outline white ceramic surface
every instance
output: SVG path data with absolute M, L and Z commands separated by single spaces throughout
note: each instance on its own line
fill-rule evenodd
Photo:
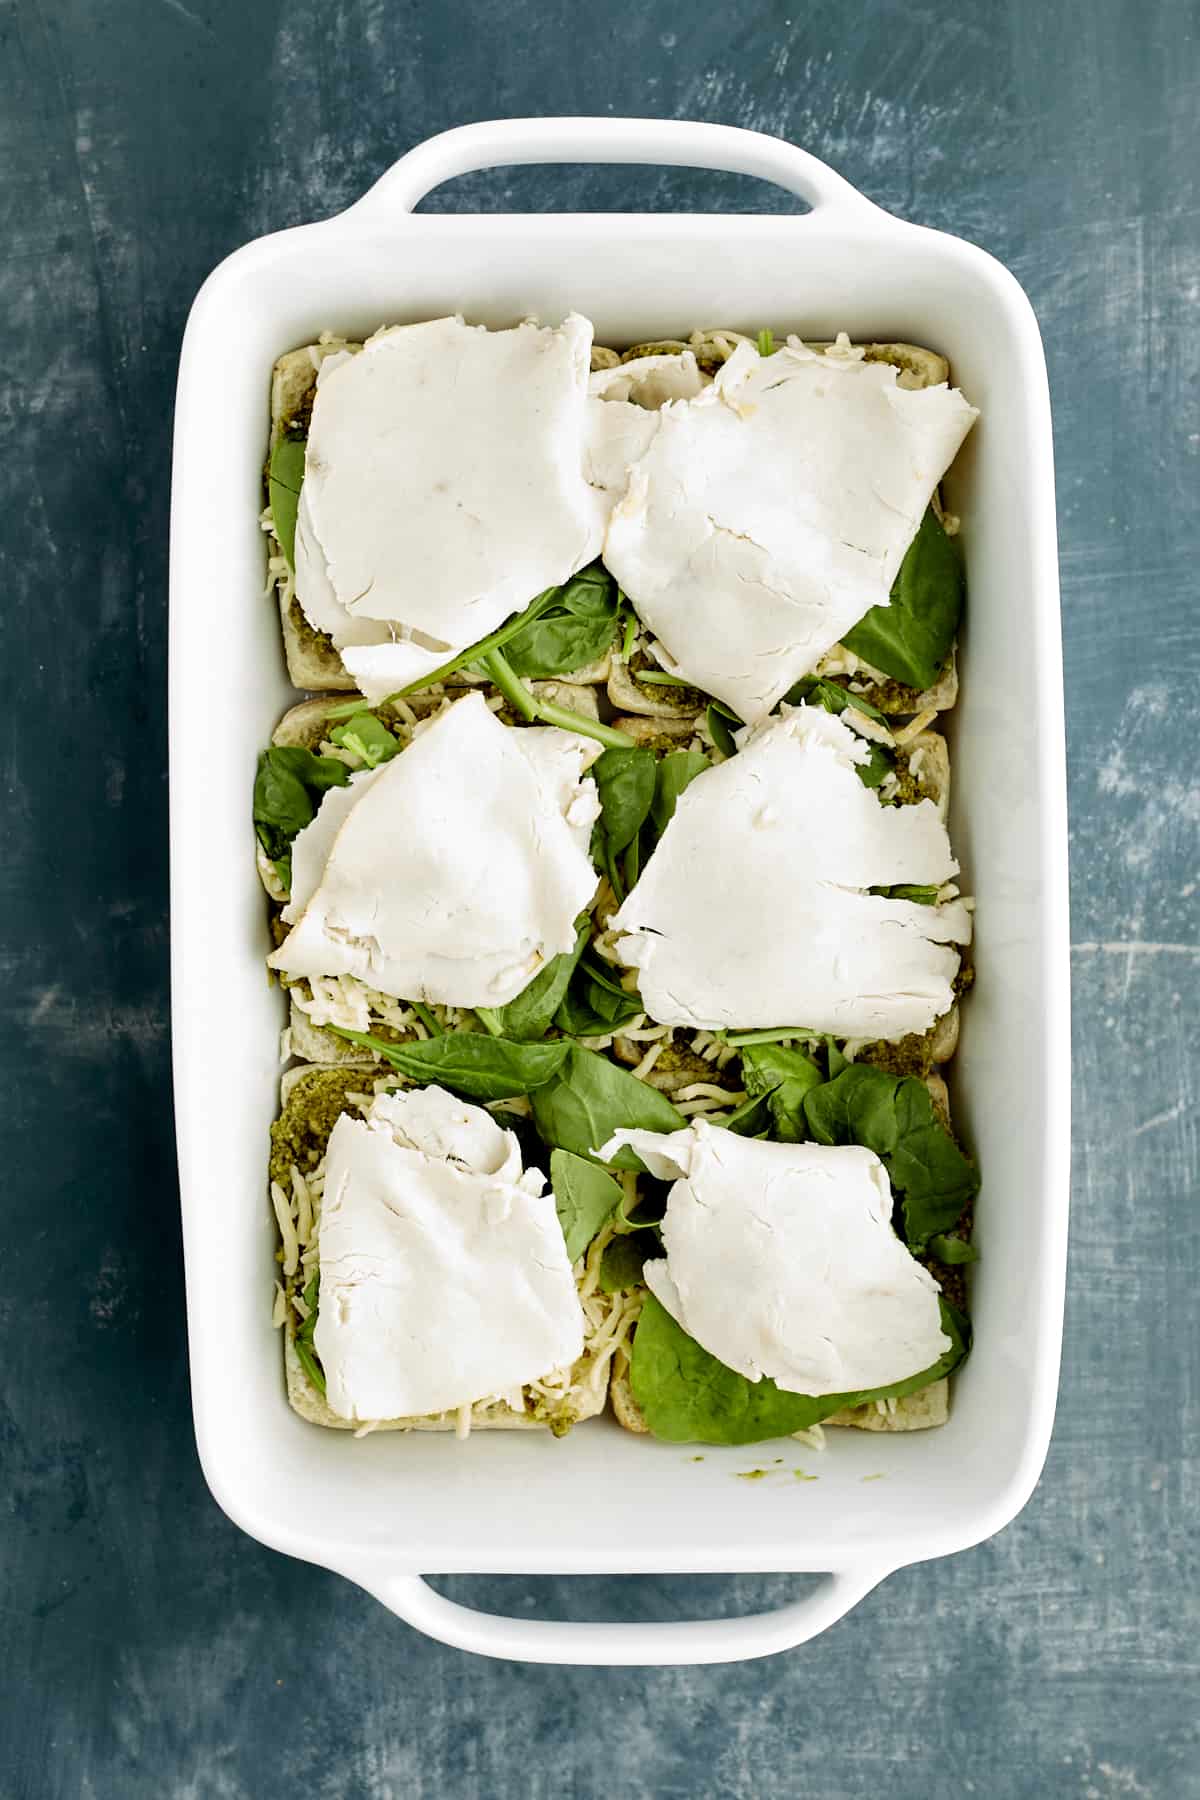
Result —
M 195 1424 L 204 1471 L 218 1503 L 248 1532 L 277 1549 L 344 1573 L 424 1632 L 471 1650 L 530 1661 L 641 1664 L 733 1660 L 797 1646 L 833 1622 L 894 1568 L 972 1546 L 1010 1522 L 1034 1488 L 1050 1437 L 1059 1361 L 1068 1204 L 1069 1006 L 1063 718 L 1051 430 L 1044 359 L 1033 311 L 1012 275 L 974 246 L 886 215 L 815 158 L 784 142 L 727 127 L 670 121 L 539 119 L 469 125 L 419 145 L 342 216 L 256 241 L 225 260 L 199 292 L 186 330 L 178 389 L 172 513 L 170 673 L 174 1058 Z M 629 1436 L 605 1419 L 562 1440 L 526 1433 L 353 1439 L 306 1425 L 286 1406 L 279 1335 L 269 1324 L 275 1232 L 264 1184 L 267 1124 L 277 1104 L 282 996 L 265 982 L 266 918 L 253 860 L 249 810 L 255 755 L 290 702 L 257 521 L 273 358 L 330 327 L 353 335 L 457 310 L 496 327 L 532 313 L 553 321 L 574 307 L 594 320 L 599 341 L 621 345 L 703 325 L 916 341 L 947 353 L 957 381 L 983 413 L 950 480 L 949 502 L 962 516 L 970 584 L 961 702 L 953 717 L 954 841 L 978 903 L 978 984 L 966 1007 L 953 1084 L 956 1116 L 984 1171 L 972 1296 L 976 1341 L 944 1430 L 905 1436 L 830 1432 L 827 1451 L 691 1448 Z M 594 215 L 420 216 L 410 210 L 438 182 L 475 168 L 534 161 L 667 163 L 735 170 L 773 180 L 811 204 L 805 216 Z M 435 1594 L 420 1572 L 747 1571 L 832 1571 L 811 1596 L 769 1615 L 680 1625 L 558 1624 L 474 1613 Z M 781 1451 L 820 1480 L 733 1478 Z

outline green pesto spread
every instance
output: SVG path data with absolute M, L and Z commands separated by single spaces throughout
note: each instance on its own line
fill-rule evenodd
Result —
M 662 355 L 682 355 L 688 346 L 678 340 L 661 340 L 636 344 L 620 354 L 621 364 L 650 357 Z
M 661 673 L 661 666 L 642 651 L 636 651 L 627 666 L 630 676 L 646 697 L 682 713 L 696 714 L 705 703 L 705 697 L 695 688 L 688 686 L 679 686 L 665 682 L 640 682 L 639 675 L 647 669 L 652 673 Z
M 289 622 L 303 648 L 336 661 L 340 669 L 340 658 L 329 635 L 311 625 L 297 599 L 293 597 L 289 606 Z
M 921 691 L 892 678 L 882 680 L 854 690 L 888 717 L 917 714 L 921 709 L 918 704 Z M 944 674 L 944 669 L 939 671 L 938 680 Z
M 576 1415 L 567 1402 L 561 1400 L 554 1402 L 536 1394 L 529 1387 L 522 1389 L 528 1414 L 538 1422 L 546 1426 L 554 1437 L 566 1436 L 576 1422 Z
M 271 1148 L 269 1162 L 269 1176 L 287 1190 L 290 1184 L 290 1169 L 294 1165 L 304 1172 L 315 1167 L 325 1152 L 331 1132 L 338 1117 L 349 1109 L 346 1099 L 347 1092 L 362 1091 L 364 1084 L 372 1081 L 371 1072 L 359 1067 L 310 1068 L 294 1085 L 281 1115 L 270 1127 Z

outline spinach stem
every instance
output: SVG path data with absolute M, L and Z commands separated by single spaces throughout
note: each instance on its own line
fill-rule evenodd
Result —
M 415 1000 L 410 1003 L 414 1012 L 428 1031 L 431 1037 L 438 1037 L 443 1035 L 443 1029 L 428 1006 L 421 1002 Z
M 693 683 L 665 671 L 641 670 L 633 673 L 633 677 L 637 682 L 654 685 L 667 685 L 682 688 L 688 688 L 693 687 Z
M 479 660 L 479 665 L 518 713 L 530 723 L 538 721 L 590 737 L 610 748 L 632 748 L 633 740 L 621 731 L 534 695 L 514 671 L 499 649 L 494 648 Z
M 756 1044 L 776 1043 L 817 1035 L 798 1027 L 793 1027 L 725 1034 L 725 1042 L 731 1047 L 739 1048 Z
M 491 651 L 499 648 L 544 612 L 561 591 L 556 587 L 545 590 L 535 598 L 525 610 L 509 619 L 506 623 L 474 644 L 459 652 L 429 673 L 376 704 L 387 705 L 390 701 L 428 688 L 459 669 L 477 663 Z M 364 703 L 360 700 L 329 709 L 327 718 L 348 717 L 364 709 Z

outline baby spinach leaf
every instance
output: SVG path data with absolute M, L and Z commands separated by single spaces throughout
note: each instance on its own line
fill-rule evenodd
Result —
M 741 1051 L 743 1085 L 749 1097 L 763 1096 L 777 1090 L 788 1081 L 794 1081 L 805 1091 L 824 1082 L 825 1078 L 817 1064 L 802 1051 L 777 1043 L 761 1042 L 756 1044 L 746 1044 Z
M 874 742 L 867 742 L 868 761 L 854 765 L 856 772 L 863 785 L 869 789 L 878 788 L 895 766 L 894 759 L 882 745 Z
M 326 1394 L 326 1382 L 323 1369 L 310 1341 L 302 1338 L 298 1332 L 293 1341 L 297 1357 L 308 1378 L 321 1394 Z
M 889 887 L 873 887 L 869 890 L 871 894 L 896 900 L 904 900 L 923 905 L 936 905 L 939 891 L 938 885 L 897 884 Z
M 660 1092 L 600 1055 L 563 1040 L 551 1047 L 565 1051 L 567 1056 L 555 1074 L 530 1095 L 535 1124 L 544 1142 L 594 1160 L 594 1153 L 620 1128 L 640 1128 L 667 1133 L 685 1128 L 686 1121 Z M 607 1166 L 624 1169 L 641 1169 L 641 1163 L 631 1148 L 622 1148 Z
M 571 1047 L 565 1040 L 522 1043 L 469 1032 L 453 1032 L 411 1044 L 391 1043 L 369 1034 L 334 1026 L 329 1028 L 345 1040 L 375 1052 L 410 1080 L 419 1084 L 436 1083 L 470 1099 L 485 1102 L 531 1093 L 555 1077 Z
M 749 1098 L 731 1112 L 723 1115 L 715 1114 L 710 1117 L 712 1123 L 743 1136 L 754 1138 L 765 1138 L 769 1136 L 772 1122 L 766 1095 Z
M 838 716 L 849 707 L 877 721 L 884 721 L 883 713 L 860 695 L 826 678 L 811 676 L 802 679 L 785 695 L 785 703 L 792 705 L 803 703 L 820 707 Z
M 970 1324 L 943 1298 L 940 1303 L 942 1328 L 951 1341 L 951 1347 L 930 1367 L 899 1382 L 870 1391 L 809 1397 L 780 1390 L 768 1377 L 754 1383 L 725 1366 L 692 1339 L 651 1294 L 647 1295 L 637 1324 L 631 1352 L 631 1386 L 651 1433 L 667 1441 L 744 1444 L 787 1435 L 809 1428 L 844 1408 L 918 1392 L 960 1365 L 970 1346 Z
M 303 1289 L 302 1297 L 308 1309 L 308 1316 L 301 1321 L 295 1332 L 293 1342 L 298 1358 L 310 1381 L 323 1395 L 327 1388 L 323 1369 L 315 1350 L 314 1340 L 319 1308 L 319 1287 L 320 1277 L 318 1269 Z
M 895 1077 L 868 1064 L 849 1064 L 834 1079 L 804 1095 L 803 1110 L 812 1138 L 823 1144 L 857 1143 L 875 1152 L 885 1164 L 892 1184 L 902 1197 L 905 1241 L 912 1250 L 924 1247 L 932 1236 L 950 1231 L 979 1186 L 978 1172 L 937 1118 L 927 1087 L 915 1077 Z
M 711 766 L 706 756 L 697 751 L 684 750 L 668 753 L 657 763 L 655 790 L 650 811 L 650 820 L 657 838 L 662 835 L 674 814 L 678 799 L 694 779 Z
M 630 843 L 647 817 L 654 799 L 656 786 L 656 761 L 652 751 L 640 746 L 627 749 L 610 749 L 603 752 L 588 770 L 596 783 L 602 810 L 598 826 L 613 854 L 619 854 Z
M 734 739 L 732 727 L 741 723 L 715 700 L 706 708 L 706 721 L 709 734 L 717 750 L 722 758 L 727 760 L 737 754 L 737 745 Z
M 889 605 L 872 607 L 842 640 L 848 649 L 894 679 L 920 690 L 933 686 L 953 644 L 962 612 L 965 584 L 960 554 L 930 506 L 905 556 L 891 591 Z
M 979 1252 L 971 1243 L 961 1238 L 939 1234 L 929 1239 L 928 1250 L 930 1255 L 940 1262 L 948 1266 L 953 1266 L 969 1264 L 979 1260 Z
M 628 992 L 607 973 L 597 958 L 585 955 L 580 960 L 564 996 L 554 1016 L 554 1023 L 565 1033 L 573 1037 L 597 1037 L 610 1034 L 644 1010 L 638 992 Z
M 353 715 L 346 724 L 334 728 L 330 734 L 332 742 L 353 752 L 368 768 L 373 769 L 398 754 L 403 747 L 392 732 L 371 712 L 363 711 Z
M 655 1181 L 644 1175 L 634 1196 L 627 1198 L 624 1191 L 612 1217 L 613 1228 L 616 1233 L 626 1235 L 661 1226 L 666 1210 L 666 1201 L 671 1183 Z
M 273 746 L 264 753 L 273 767 L 286 769 L 303 781 L 313 793 L 322 793 L 330 788 L 348 785 L 350 771 L 339 759 L 317 755 L 306 747 L 286 746 Z
M 295 567 L 295 539 L 299 499 L 304 477 L 306 445 L 303 437 L 281 436 L 272 450 L 268 472 L 268 493 L 275 533 L 290 567 Z
M 505 653 L 510 666 L 520 677 L 543 678 L 566 674 L 598 659 L 610 648 L 613 639 L 618 603 L 616 582 L 598 561 L 578 573 L 557 590 L 549 605 L 508 640 Z
M 581 1256 L 620 1203 L 622 1196 L 621 1184 L 597 1164 L 563 1149 L 555 1148 L 550 1156 L 550 1176 L 558 1218 L 562 1227 L 569 1260 L 573 1263 Z
M 762 1043 L 743 1047 L 742 1054 L 743 1084 L 750 1099 L 766 1098 L 772 1137 L 781 1142 L 792 1143 L 804 1141 L 808 1133 L 803 1107 L 805 1094 L 825 1081 L 819 1066 L 802 1052 L 778 1044 Z
M 661 1246 L 657 1233 L 647 1229 L 630 1235 L 614 1237 L 605 1248 L 601 1261 L 598 1284 L 602 1292 L 610 1294 L 635 1288 L 641 1283 L 644 1260 L 661 1255 Z
M 577 935 L 572 949 L 551 959 L 520 994 L 502 1008 L 475 1008 L 488 1031 L 497 1037 L 528 1041 L 543 1037 L 567 991 L 573 973 L 589 937 L 590 921 L 585 913 L 576 923 Z
M 316 756 L 309 750 L 293 746 L 272 746 L 259 755 L 253 793 L 253 819 L 259 840 L 271 860 L 282 859 L 295 836 L 315 815 L 316 797 L 331 787 L 347 785 L 350 771 L 336 759 Z
M 260 840 L 269 854 L 282 855 L 283 849 L 314 816 L 314 809 L 306 785 L 289 770 L 272 761 L 269 751 L 260 754 L 254 788 L 253 818 Z
M 849 708 L 856 710 L 873 719 L 883 721 L 884 715 L 861 696 L 825 678 L 805 677 L 793 687 L 785 697 L 786 703 L 794 705 L 803 702 L 839 715 Z M 856 765 L 856 771 L 863 785 L 871 789 L 878 788 L 894 766 L 894 759 L 881 744 L 867 739 L 868 761 Z

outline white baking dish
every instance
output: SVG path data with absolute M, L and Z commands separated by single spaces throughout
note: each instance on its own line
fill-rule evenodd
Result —
M 1034 314 L 1014 278 L 976 247 L 887 216 L 816 159 L 783 142 L 722 126 L 662 121 L 542 119 L 471 125 L 420 145 L 342 216 L 256 241 L 228 258 L 203 286 L 187 325 L 178 390 L 172 515 L 170 681 L 174 1056 L 195 1423 L 201 1459 L 214 1496 L 236 1522 L 268 1545 L 346 1574 L 426 1633 L 473 1650 L 531 1661 L 658 1664 L 744 1658 L 800 1644 L 839 1617 L 894 1568 L 972 1546 L 1009 1523 L 1031 1493 L 1048 1447 L 1059 1359 L 1068 1197 L 1068 955 L 1063 727 L 1051 430 L 1044 360 Z M 630 1436 L 599 1420 L 560 1442 L 537 1434 L 349 1438 L 305 1425 L 285 1403 L 279 1336 L 268 1323 L 276 1237 L 265 1190 L 266 1127 L 276 1105 L 282 999 L 265 981 L 266 918 L 250 849 L 249 804 L 254 757 L 289 702 L 274 606 L 264 599 L 264 542 L 257 523 L 272 359 L 330 326 L 351 335 L 456 311 L 496 327 L 532 313 L 553 321 L 574 307 L 594 320 L 599 341 L 619 345 L 706 325 L 913 341 L 941 349 L 982 417 L 952 475 L 949 501 L 962 516 L 971 587 L 960 705 L 954 719 L 954 840 L 978 903 L 978 986 L 966 1008 L 954 1087 L 957 1120 L 984 1168 L 972 1304 L 977 1339 L 944 1430 L 903 1436 L 832 1432 L 815 1481 L 733 1479 L 763 1459 L 754 1449 L 689 1449 Z M 481 166 L 597 160 L 733 169 L 775 181 L 812 205 L 806 216 L 413 216 L 412 207 L 439 181 Z M 681 1625 L 568 1624 L 476 1614 L 435 1594 L 420 1571 L 603 1572 L 832 1571 L 811 1596 L 769 1615 Z

